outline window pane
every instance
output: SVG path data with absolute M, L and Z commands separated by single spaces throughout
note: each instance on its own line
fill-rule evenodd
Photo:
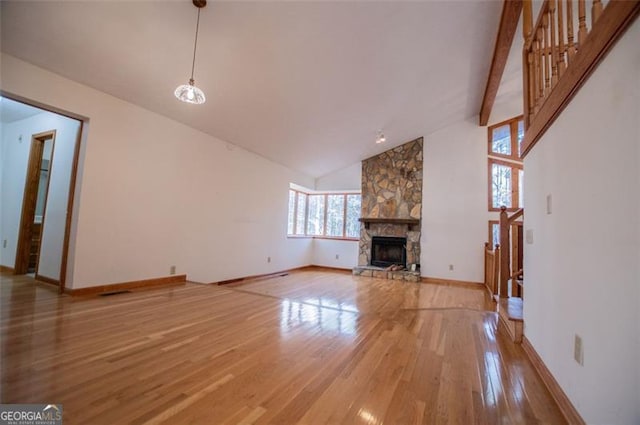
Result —
M 347 212 L 346 237 L 354 238 L 358 238 L 360 234 L 360 223 L 358 220 L 360 216 L 361 212 L 361 195 L 347 195 Z
M 327 195 L 327 224 L 326 235 L 330 236 L 343 237 L 344 213 L 344 195 Z
M 519 201 L 518 207 L 520 208 L 524 208 L 523 197 L 523 181 L 524 175 L 523 170 L 518 170 L 519 183 L 518 186 L 518 203 Z
M 512 154 L 511 150 L 510 125 L 507 124 L 498 128 L 494 129 L 492 135 L 492 152 L 495 153 L 507 155 L 511 155 Z
M 308 235 L 318 236 L 323 235 L 324 227 L 324 213 L 325 207 L 324 202 L 325 198 L 324 195 L 309 195 L 308 200 L 307 230 Z
M 521 157 L 522 149 L 522 143 L 524 136 L 524 124 L 523 120 L 519 120 L 521 121 L 518 121 L 518 128 L 517 132 L 518 140 L 518 156 Z
M 499 230 L 500 230 L 499 224 L 493 222 L 492 227 L 492 245 L 495 250 L 496 246 L 500 244 L 500 234 Z
M 492 166 L 492 208 L 499 208 L 504 205 L 508 208 L 512 207 L 512 171 L 511 167 L 493 163 Z
M 303 193 L 298 193 L 297 206 L 296 229 L 296 235 L 305 235 L 305 228 L 306 206 L 306 201 L 307 195 Z
M 295 208 L 296 196 L 296 192 L 292 190 L 289 190 L 288 216 L 288 221 L 287 234 L 292 235 L 294 232 L 294 218 Z

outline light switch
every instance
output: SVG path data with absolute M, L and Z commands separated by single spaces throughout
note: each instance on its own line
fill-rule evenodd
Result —
M 574 358 L 577 363 L 581 365 L 584 365 L 584 355 L 582 338 L 580 336 L 576 334 L 574 338 Z
M 525 239 L 527 244 L 533 244 L 533 229 L 527 229 Z
M 552 195 L 550 194 L 548 194 L 546 198 L 546 212 L 548 215 L 552 214 Z

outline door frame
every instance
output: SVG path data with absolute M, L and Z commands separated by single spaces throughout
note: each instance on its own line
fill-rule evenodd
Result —
M 49 174 L 47 181 L 47 185 L 45 192 L 43 211 L 42 217 L 41 228 L 40 242 L 38 246 L 37 259 L 35 270 L 35 279 L 52 283 L 59 285 L 59 280 L 54 280 L 38 274 L 40 259 L 40 255 L 43 239 L 45 224 L 48 201 L 49 189 L 51 181 L 53 167 L 53 163 L 55 155 L 55 149 L 56 129 L 50 131 L 52 134 L 51 142 L 52 140 L 52 149 L 48 172 Z M 44 139 L 45 144 L 46 146 L 46 141 L 50 139 Z
M 73 214 L 78 171 L 81 146 L 84 136 L 85 124 L 89 122 L 89 118 L 81 115 L 69 112 L 64 110 L 22 97 L 0 89 L 0 96 L 38 108 L 79 121 L 79 128 L 75 143 L 74 155 L 72 163 L 69 187 L 66 217 L 65 228 L 61 257 L 61 263 L 59 281 L 59 293 L 65 292 L 66 285 L 69 245 L 70 247 Z
M 45 142 L 51 139 L 55 147 L 55 143 L 56 129 L 32 135 L 28 162 L 27 165 L 19 230 L 18 235 L 14 269 L 14 275 L 27 274 L 33 236 L 33 226 L 37 201 L 41 172 L 41 168 Z M 48 194 L 49 177 L 47 184 L 47 193 L 45 193 L 45 201 Z M 44 229 L 44 221 L 45 213 L 43 213 L 42 232 Z M 37 274 L 38 263 L 36 263 L 36 272 Z M 45 212 L 46 210 L 46 200 L 45 202 Z

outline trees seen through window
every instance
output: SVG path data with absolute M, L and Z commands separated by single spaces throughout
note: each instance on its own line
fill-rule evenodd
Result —
M 303 236 L 348 239 L 359 239 L 360 225 L 359 219 L 361 212 L 361 195 L 357 193 L 306 193 L 298 190 L 290 189 L 289 194 L 289 202 L 287 234 L 291 236 Z
M 523 207 L 522 191 L 523 173 L 522 161 L 520 156 L 522 142 L 524 135 L 523 117 L 517 117 L 488 127 L 488 203 L 489 211 L 498 211 L 502 205 L 513 211 Z

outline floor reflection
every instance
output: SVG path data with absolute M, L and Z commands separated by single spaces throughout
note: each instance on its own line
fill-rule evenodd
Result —
M 7 403 L 55 400 L 65 405 L 68 424 L 149 423 L 164 417 L 166 423 L 249 423 L 448 424 L 565 423 L 562 415 L 520 348 L 500 333 L 496 313 L 482 310 L 485 291 L 444 285 L 419 285 L 370 279 L 355 279 L 347 274 L 319 272 L 297 274 L 225 288 L 212 285 L 190 285 L 129 293 L 116 297 L 68 298 L 12 276 L 8 286 L 0 285 L 0 401 Z
M 346 302 L 325 297 L 317 297 L 309 298 L 303 298 L 302 302 L 304 303 L 337 310 L 350 312 L 355 313 L 359 312 L 358 308 L 350 302 Z
M 340 303 L 331 303 L 324 299 L 324 306 L 320 300 L 314 300 L 317 302 L 299 302 L 286 300 L 281 300 L 281 309 L 280 328 L 283 336 L 302 325 L 307 325 L 316 326 L 319 330 L 331 332 L 335 332 L 342 335 L 351 336 L 356 336 L 358 315 L 357 310 L 353 306 L 349 305 L 350 308 L 341 308 Z
M 502 389 L 500 384 L 502 380 L 500 368 L 500 358 L 497 352 L 485 352 L 484 357 L 484 363 L 485 371 L 483 378 L 485 381 L 483 386 L 485 389 L 485 405 L 495 407 L 497 403 L 498 398 L 501 397 Z

